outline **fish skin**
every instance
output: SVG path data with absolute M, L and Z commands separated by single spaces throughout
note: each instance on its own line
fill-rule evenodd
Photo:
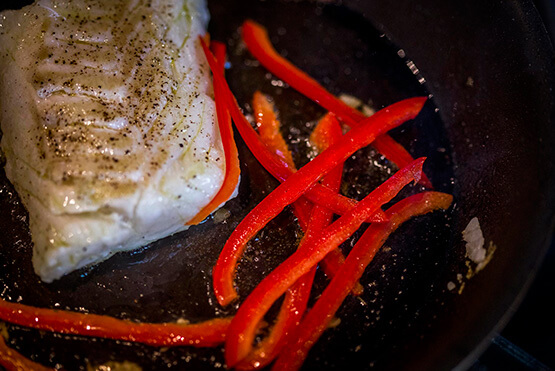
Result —
M 35 272 L 46 282 L 51 282 L 76 269 L 102 261 L 117 252 L 134 249 L 187 228 L 185 224 L 213 198 L 223 183 L 225 160 L 217 126 L 209 70 L 198 41 L 198 35 L 204 34 L 209 15 L 204 1 L 118 0 L 40 0 L 22 9 L 0 13 L 0 124 L 3 132 L 1 146 L 6 158 L 5 171 L 29 212 L 29 225 L 34 244 L 33 261 Z

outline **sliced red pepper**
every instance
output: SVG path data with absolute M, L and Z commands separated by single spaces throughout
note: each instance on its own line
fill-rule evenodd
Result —
M 57 333 L 107 338 L 118 340 L 136 342 L 154 346 L 179 346 L 212 347 L 222 343 L 225 338 L 225 334 L 231 318 L 216 318 L 203 322 L 192 324 L 164 323 L 138 323 L 126 320 L 122 320 L 107 316 L 33 307 L 17 303 L 13 303 L 0 299 L 0 320 L 23 326 Z
M 27 358 L 8 346 L 5 341 L 2 335 L 0 335 L 0 366 L 1 366 L 8 371 L 25 371 L 29 370 L 36 371 L 53 371 L 56 369 L 52 368 L 46 367 Z
M 214 289 L 218 302 L 222 305 L 226 305 L 236 299 L 238 295 L 233 285 L 236 264 L 244 249 L 247 242 L 273 218 L 287 206 L 296 200 L 308 190 L 324 175 L 339 164 L 345 161 L 355 151 L 369 144 L 379 135 L 415 117 L 420 111 L 426 100 L 424 97 L 405 99 L 379 111 L 374 115 L 363 120 L 360 125 L 348 132 L 338 143 L 322 153 L 298 171 L 290 176 L 248 214 L 234 231 L 224 246 L 213 272 L 213 281 Z M 202 39 L 200 39 L 206 56 L 211 68 L 216 84 L 227 91 L 228 107 L 239 131 L 246 142 L 248 136 L 255 137 L 251 140 L 260 144 L 263 152 L 271 154 L 272 161 L 281 162 L 284 167 L 288 168 L 284 162 L 276 158 L 259 139 L 257 135 L 241 112 L 218 67 L 217 62 Z M 247 122 L 238 126 L 237 121 L 243 120 Z M 247 126 L 249 130 L 242 131 L 243 126 Z M 251 149 L 254 155 L 258 154 L 256 150 Z
M 240 370 L 247 370 L 258 369 L 266 366 L 276 358 L 295 328 L 299 323 L 306 310 L 307 305 L 316 269 L 315 265 L 309 272 L 303 275 L 298 279 L 294 283 L 287 291 L 279 313 L 275 323 L 267 337 L 240 362 L 233 367 Z M 312 211 L 309 226 L 305 238 L 311 235 L 316 235 L 331 222 L 333 215 L 330 211 L 320 205 L 315 205 Z M 325 178 L 337 176 L 337 174 L 329 173 Z
M 269 333 L 245 359 L 234 367 L 240 370 L 250 370 L 265 367 L 278 355 L 288 336 L 298 324 L 306 309 L 316 268 L 314 266 L 310 272 L 302 276 L 287 291 L 274 325 Z M 279 131 L 280 123 L 277 119 L 273 105 L 265 96 L 260 93 L 253 98 L 253 106 L 261 138 L 272 150 L 279 151 L 291 159 L 290 166 L 294 168 L 291 154 Z M 313 133 L 314 141 L 320 152 L 337 142 L 342 137 L 342 132 L 338 122 L 333 114 L 328 114 L 321 119 Z M 316 205 L 311 209 L 310 222 L 307 228 L 303 228 L 307 235 L 318 233 L 331 222 L 333 215 L 328 209 L 322 206 Z M 322 183 L 338 193 L 341 183 L 343 168 L 342 163 L 323 178 Z M 342 253 L 336 248 L 340 258 L 344 260 Z M 301 198 L 292 205 L 297 205 Z
M 281 124 L 276 115 L 275 108 L 273 104 L 267 96 L 258 91 L 253 95 L 253 109 L 257 124 L 259 134 L 261 139 L 267 147 L 282 158 L 288 164 L 291 169 L 296 169 L 291 153 L 280 131 Z M 338 140 L 342 135 L 341 129 L 335 115 L 328 113 L 318 123 L 311 135 L 310 140 L 315 146 L 320 153 Z M 322 263 L 322 267 L 325 273 L 331 278 L 343 262 L 344 257 L 341 251 L 338 249 L 327 255 Z M 336 192 L 339 190 L 343 168 L 342 163 L 338 168 L 333 170 L 336 175 L 329 174 L 329 180 L 333 179 L 333 186 L 330 186 L 328 181 L 321 183 Z M 306 205 L 300 201 L 305 198 L 302 197 L 293 204 L 293 209 L 298 219 L 304 219 L 306 214 L 301 211 L 301 204 Z M 361 295 L 363 288 L 359 283 L 353 292 L 357 295 Z
M 213 271 L 214 289 L 220 305 L 227 305 L 236 298 L 237 294 L 233 286 L 233 280 L 236 264 L 244 249 L 246 243 L 286 206 L 297 199 L 315 184 L 320 177 L 342 162 L 358 149 L 367 145 L 374 139 L 376 135 L 400 124 L 410 118 L 414 117 L 423 105 L 425 99 L 419 98 L 413 98 L 395 104 L 379 112 L 367 119 L 366 124 L 355 128 L 345 135 L 339 143 L 325 151 L 297 172 L 293 174 L 247 215 L 233 233 L 225 245 Z
M 334 278 L 338 273 L 345 261 L 345 258 L 342 252 L 338 249 L 337 249 L 330 252 L 320 264 L 326 275 L 330 280 Z M 352 291 L 352 295 L 359 296 L 363 294 L 364 290 L 363 286 L 357 281 Z
M 288 340 L 291 335 L 305 313 L 313 282 L 316 271 L 316 265 L 305 274 L 298 278 L 290 288 L 286 291 L 284 300 L 280 309 L 277 319 L 268 336 L 239 363 L 234 368 L 241 370 L 247 370 L 258 369 L 266 366 L 274 360 Z M 315 205 L 311 213 L 310 222 L 305 237 L 317 235 L 326 227 L 330 224 L 333 214 L 323 206 Z M 337 177 L 337 173 L 331 173 L 324 177 L 333 182 L 335 180 L 330 178 Z M 303 249 L 302 242 L 299 249 Z
M 425 192 L 411 196 L 393 205 L 386 213 L 391 219 L 386 223 L 371 225 L 352 249 L 336 277 L 329 284 L 313 307 L 305 317 L 288 342 L 274 365 L 273 370 L 296 370 L 300 368 L 310 349 L 325 330 L 346 297 L 360 277 L 379 249 L 393 232 L 403 223 L 415 216 L 425 214 L 440 209 L 447 209 L 452 202 L 453 196 L 437 192 Z
M 260 137 L 264 143 L 286 162 L 291 169 L 296 169 L 291 153 L 280 131 L 281 124 L 277 117 L 274 105 L 270 102 L 268 97 L 259 91 L 256 91 L 253 96 L 253 109 Z
M 246 118 L 242 113 L 227 84 L 223 75 L 219 70 L 217 62 L 206 46 L 201 38 L 201 43 L 213 74 L 215 85 L 221 84 L 227 95 L 229 108 L 235 125 L 247 145 L 253 154 L 264 167 L 268 171 L 279 180 L 283 181 L 293 174 L 294 170 L 288 167 L 287 163 L 277 156 L 265 146 Z M 356 204 L 355 200 L 342 196 L 319 184 L 316 184 L 306 192 L 305 196 L 311 201 L 325 206 L 337 214 L 344 214 Z M 376 214 L 369 218 L 368 222 L 380 222 L 384 220 L 383 212 L 380 209 Z
M 342 216 L 319 234 L 308 237 L 295 253 L 287 259 L 273 271 L 253 290 L 240 307 L 231 323 L 226 335 L 225 356 L 228 367 L 232 367 L 249 354 L 252 349 L 252 344 L 258 324 L 271 306 L 294 282 L 311 269 L 331 251 L 337 247 L 357 230 L 367 217 L 379 207 L 393 198 L 403 187 L 411 181 L 419 181 L 424 160 L 422 157 L 396 173 L 367 196 L 348 213 Z M 331 147 L 315 159 L 312 163 L 327 153 L 333 152 Z M 298 175 L 311 164 L 310 163 L 299 170 Z M 264 200 L 266 200 L 278 191 L 279 187 Z M 341 141 L 345 138 L 350 134 L 346 134 Z
M 302 317 L 306 310 L 308 299 L 310 295 L 314 275 L 316 268 L 314 267 L 310 272 L 300 277 L 290 289 L 286 292 L 284 300 L 280 308 L 280 311 L 270 332 L 247 357 L 244 358 L 240 363 L 236 364 L 234 368 L 240 370 L 250 370 L 263 368 L 273 361 L 277 356 L 287 341 L 288 336 L 292 333 L 295 327 L 299 324 Z
M 388 127 L 392 127 L 415 116 L 426 99 L 414 98 L 394 104 L 367 119 L 367 124 L 354 129 L 345 136 L 340 143 L 324 152 L 297 172 L 293 174 L 269 196 L 254 209 L 242 222 L 234 232 L 226 244 L 213 272 L 214 286 L 218 300 L 222 305 L 227 305 L 238 296 L 232 284 L 236 264 L 243 251 L 246 242 L 256 234 L 261 228 L 287 205 L 294 201 L 314 185 L 325 172 L 330 170 L 346 159 L 356 150 L 366 145 L 375 138 L 376 133 L 385 132 Z
M 260 139 L 263 144 L 271 151 L 283 160 L 293 172 L 296 172 L 296 167 L 293 160 L 291 152 L 288 147 L 280 132 L 281 124 L 277 117 L 274 106 L 267 96 L 256 90 L 253 96 L 253 109 Z M 306 231 L 312 205 L 307 199 L 301 196 L 293 205 L 294 212 L 298 219 L 302 229 Z
M 310 141 L 316 148 L 318 152 L 322 152 L 335 142 L 342 134 L 339 124 L 335 118 L 335 115 L 328 113 L 320 121 L 311 134 Z M 326 275 L 331 279 L 337 274 L 337 272 L 345 260 L 344 256 L 341 250 L 338 248 L 329 253 L 322 261 L 320 264 Z M 364 290 L 361 284 L 357 282 L 352 292 L 355 295 L 361 295 Z M 339 191 L 339 184 L 337 187 L 337 191 Z M 336 138 L 334 142 L 333 138 Z
M 267 96 L 256 90 L 253 96 L 253 109 L 260 139 L 263 144 L 271 151 L 283 160 L 293 172 L 296 172 L 296 167 L 292 158 L 292 154 L 287 145 L 280 132 L 281 124 L 277 117 L 274 106 Z M 301 197 L 292 204 L 294 213 L 298 220 L 301 227 L 305 232 L 307 228 L 310 216 L 310 212 L 312 205 L 305 197 Z
M 224 179 L 221 188 L 210 202 L 192 219 L 186 224 L 194 225 L 199 223 L 224 203 L 229 200 L 235 191 L 240 177 L 240 168 L 237 148 L 234 138 L 230 115 L 226 104 L 224 92 L 220 91 L 215 87 L 214 92 L 218 125 L 222 142 L 225 158 L 225 170 Z M 212 42 L 212 46 L 218 56 L 218 61 L 221 61 L 221 68 L 223 72 L 225 60 L 225 45 L 218 42 Z
M 316 81 L 279 54 L 272 45 L 265 28 L 252 20 L 248 20 L 243 23 L 242 32 L 243 39 L 251 54 L 267 69 L 299 92 L 317 103 L 327 110 L 334 113 L 349 126 L 353 127 L 358 126 L 365 117 L 362 113 L 344 103 L 329 92 Z M 410 163 L 413 159 L 406 149 L 386 134 L 382 134 L 376 138 L 373 144 L 374 147 L 400 168 Z M 424 174 L 420 182 L 427 187 L 431 187 L 431 182 Z
M 215 41 L 208 42 L 205 40 L 206 43 L 210 45 L 210 49 L 218 62 L 221 71 L 225 70 L 226 50 L 226 46 L 224 43 L 217 41 L 213 40 Z

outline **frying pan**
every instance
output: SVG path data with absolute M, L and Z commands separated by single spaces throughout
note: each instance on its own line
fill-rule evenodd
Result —
M 428 156 L 426 168 L 436 189 L 454 194 L 455 204 L 449 212 L 420 217 L 406 224 L 386 243 L 389 248 L 379 253 L 361 280 L 366 290 L 361 298 L 348 297 L 338 314 L 342 324 L 326 332 L 310 353 L 305 369 L 466 369 L 486 345 L 492 332 L 504 325 L 518 304 L 544 254 L 553 228 L 554 192 L 554 103 L 555 69 L 553 49 L 533 5 L 527 1 L 480 1 L 450 2 L 419 0 L 319 2 L 305 1 L 238 1 L 210 0 L 212 38 L 228 42 L 230 65 L 228 73 L 232 89 L 245 108 L 255 88 L 273 94 L 297 162 L 307 162 L 303 139 L 322 110 L 282 84 L 254 62 L 240 44 L 237 28 L 245 18 L 252 18 L 267 26 L 277 49 L 335 93 L 349 93 L 379 108 L 405 97 L 431 95 L 421 115 L 391 134 L 417 156 Z M 47 286 L 34 275 L 30 262 L 31 246 L 25 211 L 3 172 L 0 176 L 0 276 L 2 298 L 34 305 L 99 313 L 142 321 L 172 321 L 182 317 L 195 321 L 232 314 L 237 308 L 219 308 L 211 291 L 210 272 L 224 241 L 243 216 L 277 184 L 258 164 L 238 137 L 242 169 L 240 195 L 225 206 L 232 215 L 222 223 L 212 219 L 181 234 L 175 235 L 135 252 L 120 254 L 93 268 L 81 270 Z M 9 345 L 41 363 L 73 370 L 110 361 L 130 360 L 148 369 L 211 369 L 223 367 L 222 349 L 161 349 L 101 339 L 62 336 L 11 326 Z M 296 221 L 286 210 L 253 240 L 237 273 L 241 298 L 293 250 L 299 231 L 291 227 Z M 358 198 L 381 181 L 393 167 L 370 148 L 356 153 L 348 162 L 343 193 Z M 497 245 L 492 261 L 474 278 L 459 280 L 467 271 L 462 231 L 473 216 L 479 219 L 486 241 Z M 327 283 L 321 275 L 316 282 L 315 294 Z M 449 291 L 449 281 L 457 287 Z

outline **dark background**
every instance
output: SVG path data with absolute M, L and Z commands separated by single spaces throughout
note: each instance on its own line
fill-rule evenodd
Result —
M 471 368 L 472 371 L 498 370 L 546 370 L 555 369 L 555 299 L 555 248 L 555 241 L 552 241 L 551 246 L 535 279 L 523 301 L 508 324 L 494 340 L 487 350 Z M 533 0 L 543 19 L 547 30 L 551 36 L 552 44 L 555 45 L 555 0 Z

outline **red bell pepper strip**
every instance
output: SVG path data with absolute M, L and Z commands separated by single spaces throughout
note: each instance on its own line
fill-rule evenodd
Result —
M 279 186 L 247 215 L 235 230 L 224 246 L 213 272 L 213 281 L 214 289 L 218 302 L 222 305 L 226 305 L 238 297 L 233 284 L 233 279 L 237 262 L 243 251 L 247 242 L 286 206 L 292 203 L 308 190 L 324 175 L 339 164 L 345 161 L 355 151 L 369 144 L 379 135 L 415 117 L 420 111 L 426 100 L 424 97 L 405 99 L 379 111 L 374 115 L 363 120 L 360 125 L 349 132 L 335 145 L 325 151 L 297 172 L 292 174 Z M 218 89 L 226 90 L 229 110 L 245 142 L 252 141 L 260 144 L 263 153 L 270 153 L 271 161 L 280 162 L 287 168 L 286 164 L 268 151 L 241 112 L 221 72 L 217 66 L 217 62 L 201 37 L 202 46 L 213 73 L 215 84 L 219 85 Z M 256 155 L 258 151 L 250 149 Z M 236 123 L 244 120 L 243 124 Z
M 292 155 L 280 131 L 281 124 L 276 115 L 275 108 L 273 104 L 267 96 L 258 91 L 253 95 L 253 109 L 259 133 L 261 139 L 267 147 L 287 162 L 290 168 L 296 171 L 296 167 L 293 161 Z M 320 153 L 338 140 L 342 135 L 341 129 L 335 115 L 328 112 L 319 122 L 311 135 L 310 140 L 315 146 Z M 322 263 L 322 267 L 327 276 L 332 277 L 344 260 L 344 256 L 340 250 L 336 249 L 327 256 Z M 328 174 L 333 181 L 334 185 L 333 187 L 323 183 L 338 193 L 342 176 L 343 167 L 342 164 L 332 171 L 339 174 Z M 293 203 L 293 210 L 298 219 L 305 219 L 307 213 L 301 211 L 304 198 L 303 196 Z M 362 286 L 358 284 L 353 292 L 357 295 L 361 294 L 363 290 Z
M 277 118 L 274 105 L 270 102 L 269 98 L 257 90 L 253 96 L 253 109 L 259 134 L 260 140 L 267 148 L 283 160 L 293 172 L 297 171 L 296 167 L 293 160 L 291 152 L 288 147 L 280 132 L 281 123 Z M 301 197 L 292 204 L 293 211 L 299 222 L 303 231 L 306 231 L 310 217 L 310 212 L 312 205 L 305 197 Z
M 210 47 L 210 49 L 218 62 L 221 71 L 225 70 L 226 48 L 225 44 L 221 42 L 217 41 L 213 40 L 215 41 L 208 42 L 205 40 Z
M 235 191 L 240 177 L 240 168 L 237 148 L 234 139 L 231 119 L 224 96 L 224 92 L 220 91 L 215 87 L 214 92 L 218 125 L 222 142 L 225 158 L 225 173 L 223 182 L 221 188 L 210 202 L 204 207 L 199 212 L 196 216 L 187 223 L 189 225 L 195 225 L 202 221 L 222 204 L 229 200 Z M 221 61 L 221 68 L 223 72 L 225 60 L 225 45 L 217 42 L 212 42 L 212 46 L 218 56 L 218 61 Z
M 278 180 L 284 181 L 295 171 L 288 167 L 287 163 L 270 151 L 260 138 L 242 112 L 232 94 L 223 75 L 217 66 L 217 62 L 206 46 L 203 39 L 201 37 L 201 43 L 213 74 L 214 80 L 214 85 L 222 84 L 222 89 L 226 90 L 229 108 L 236 127 L 247 145 L 253 154 L 264 167 L 268 171 Z M 342 196 L 319 184 L 315 184 L 311 189 L 306 192 L 305 196 L 311 201 L 325 206 L 337 214 L 344 214 L 356 204 L 355 200 Z M 369 218 L 368 222 L 382 222 L 384 219 L 382 210 L 378 210 L 376 214 Z
M 334 138 L 338 138 L 342 133 L 334 114 L 328 113 L 318 124 L 310 136 L 310 141 L 320 153 L 334 143 L 329 139 Z M 345 260 L 344 256 L 341 250 L 338 248 L 329 253 L 322 261 L 320 264 L 326 275 L 331 279 L 337 274 L 337 272 Z M 361 284 L 358 281 L 352 291 L 353 294 L 358 296 L 362 294 L 364 290 Z
M 217 318 L 200 323 L 190 324 L 168 323 L 138 323 L 126 320 L 122 320 L 107 316 L 33 307 L 17 303 L 13 303 L 0 299 L 0 320 L 23 326 L 57 333 L 107 338 L 118 340 L 136 342 L 154 346 L 179 346 L 212 347 L 222 343 L 225 338 L 225 334 L 231 318 Z
M 243 22 L 242 31 L 242 37 L 250 53 L 266 68 L 275 75 L 287 83 L 296 90 L 320 105 L 327 110 L 334 113 L 350 127 L 358 126 L 365 117 L 362 113 L 344 103 L 329 92 L 315 80 L 284 58 L 275 50 L 270 41 L 266 30 L 263 26 L 251 20 Z M 400 168 L 410 163 L 413 159 L 406 149 L 386 134 L 379 135 L 372 145 L 387 158 Z M 431 182 L 424 174 L 420 182 L 427 187 L 431 187 Z
M 291 152 L 288 147 L 280 132 L 281 123 L 277 118 L 274 105 L 270 102 L 269 98 L 257 90 L 253 96 L 253 109 L 259 134 L 260 140 L 267 148 L 282 159 L 292 171 L 296 172 L 297 170 L 293 160 Z M 312 205 L 306 198 L 302 197 L 292 204 L 294 213 L 298 220 L 301 227 L 305 232 L 307 228 L 310 216 L 310 212 Z
M 320 264 L 327 277 L 331 280 L 339 273 L 340 269 L 345 262 L 345 258 L 343 254 L 339 248 L 330 252 Z M 351 293 L 356 296 L 359 296 L 363 294 L 364 290 L 363 286 L 357 281 Z
M 0 335 L 0 364 L 5 370 L 10 371 L 26 371 L 30 370 L 35 371 L 53 371 L 56 369 L 46 367 L 29 359 L 28 359 L 13 349 L 7 346 L 4 339 L 2 335 Z
M 232 367 L 247 356 L 252 349 L 252 344 L 258 324 L 271 306 L 295 281 L 311 269 L 331 251 L 336 248 L 357 230 L 367 217 L 379 207 L 393 198 L 409 182 L 419 180 L 424 159 L 421 158 L 400 170 L 373 191 L 361 201 L 348 213 L 342 216 L 334 222 L 320 234 L 312 235 L 305 239 L 299 249 L 273 271 L 253 290 L 240 307 L 231 323 L 226 335 L 225 356 L 228 367 Z M 312 163 L 326 154 L 332 152 L 333 146 L 317 157 Z M 311 164 L 310 163 L 299 170 L 298 175 Z M 280 189 L 279 187 L 264 200 L 266 200 Z M 349 132 L 340 141 L 349 136 Z
M 260 342 L 256 348 L 243 359 L 240 363 L 236 364 L 234 368 L 238 370 L 250 370 L 263 368 L 273 361 L 286 343 L 288 337 L 299 323 L 306 310 L 308 300 L 312 286 L 313 279 L 316 269 L 315 266 L 311 271 L 298 279 L 292 287 L 288 289 L 275 322 L 269 334 Z
M 339 143 L 325 151 L 297 172 L 293 174 L 247 215 L 233 233 L 225 245 L 213 271 L 213 280 L 216 296 L 221 305 L 227 305 L 237 297 L 233 284 L 236 263 L 241 255 L 247 242 L 287 205 L 291 204 L 315 184 L 319 178 L 342 162 L 357 150 L 369 144 L 379 134 L 388 130 L 415 116 L 423 105 L 425 98 L 414 98 L 402 101 L 380 111 L 366 120 L 365 124 L 353 129 L 343 137 Z
M 330 143 L 330 138 L 341 135 L 341 129 L 338 124 L 334 114 L 328 113 L 318 124 L 310 136 L 310 141 L 320 153 L 334 143 Z M 329 253 L 322 261 L 320 265 L 327 276 L 331 279 L 333 278 L 345 260 L 344 256 L 341 250 L 338 248 Z M 363 291 L 363 288 L 361 284 L 357 282 L 352 292 L 355 295 L 361 295 Z
M 313 267 L 311 271 L 299 278 L 287 291 L 274 325 L 269 333 L 245 359 L 234 367 L 239 370 L 250 370 L 265 367 L 278 355 L 288 336 L 299 323 L 306 309 L 314 276 L 317 268 Z M 274 107 L 263 94 L 255 94 L 253 101 L 253 106 L 261 138 L 272 150 L 277 151 L 292 159 L 290 165 L 294 168 L 291 154 L 279 131 L 280 124 L 275 115 Z M 342 135 L 341 127 L 333 114 L 328 114 L 321 119 L 313 133 L 315 143 L 320 152 L 337 142 Z M 315 205 L 311 213 L 309 227 L 303 229 L 307 235 L 316 234 L 329 225 L 334 215 L 326 207 Z M 342 163 L 323 178 L 322 183 L 338 193 L 340 187 L 343 170 Z M 339 257 L 343 258 L 342 253 L 337 249 Z M 301 198 L 292 205 L 297 205 Z
M 280 131 L 281 124 L 276 115 L 275 109 L 274 105 L 270 102 L 268 97 L 263 94 L 259 91 L 256 91 L 253 96 L 253 108 L 258 129 L 258 133 L 262 141 L 280 157 L 286 162 L 291 169 L 296 169 L 291 153 Z
M 279 312 L 277 319 L 268 336 L 240 362 L 233 367 L 239 370 L 247 370 L 258 369 L 266 366 L 276 358 L 285 344 L 287 343 L 289 338 L 305 313 L 316 270 L 316 265 L 305 274 L 298 278 L 286 292 L 285 297 Z M 333 214 L 323 206 L 315 205 L 312 211 L 308 230 L 305 237 L 318 235 L 332 220 Z M 325 178 L 335 177 L 337 174 L 329 173 Z M 299 249 L 303 249 L 302 242 Z
M 237 297 L 233 284 L 233 278 L 236 264 L 243 251 L 246 242 L 254 236 L 261 228 L 287 205 L 299 198 L 302 194 L 312 187 L 323 174 L 332 169 L 347 158 L 355 151 L 367 145 L 375 138 L 376 134 L 387 131 L 389 127 L 393 127 L 415 116 L 422 106 L 425 100 L 421 98 L 415 98 L 397 103 L 367 119 L 366 124 L 352 130 L 336 145 L 325 151 L 297 172 L 293 174 L 262 202 L 247 216 L 233 233 L 225 246 L 213 272 L 214 287 L 219 303 L 225 306 Z
M 425 214 L 440 209 L 447 209 L 452 202 L 453 196 L 437 192 L 424 192 L 412 196 L 400 201 L 394 205 L 386 212 L 390 219 L 387 223 L 374 224 L 369 227 L 350 252 L 345 263 L 341 268 L 337 275 L 330 283 L 291 337 L 274 365 L 273 370 L 296 370 L 300 368 L 310 349 L 325 330 L 346 297 L 380 248 L 391 234 L 403 223 L 415 216 Z

